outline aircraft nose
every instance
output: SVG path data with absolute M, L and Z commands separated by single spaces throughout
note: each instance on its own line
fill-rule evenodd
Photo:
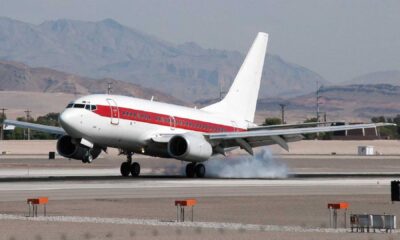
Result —
M 64 111 L 60 114 L 59 119 L 59 121 L 60 125 L 64 128 L 65 126 L 66 128 L 69 122 L 70 119 L 71 121 L 71 113 L 70 115 L 69 111 Z
M 59 122 L 62 127 L 67 133 L 71 135 L 72 134 L 76 131 L 74 125 L 74 121 L 77 121 L 75 113 L 69 109 L 67 109 L 60 114 L 59 118 Z

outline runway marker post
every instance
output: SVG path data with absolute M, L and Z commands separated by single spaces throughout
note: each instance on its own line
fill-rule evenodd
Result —
M 337 228 L 337 210 L 344 209 L 344 224 L 346 229 L 347 227 L 347 210 L 349 206 L 349 203 L 345 202 L 341 202 L 337 203 L 328 203 L 327 208 L 328 206 L 330 216 L 329 217 L 329 222 L 330 228 Z
M 48 197 L 39 197 L 37 198 L 33 198 L 27 199 L 28 209 L 28 217 L 37 217 L 37 211 L 38 205 L 43 205 L 44 207 L 44 216 L 48 215 L 47 214 L 46 206 L 48 202 L 49 202 Z
M 177 208 L 177 222 L 184 222 L 185 220 L 185 207 L 191 207 L 191 220 L 193 223 L 194 219 L 194 207 L 197 203 L 198 202 L 194 199 L 187 199 L 185 200 L 177 200 L 175 201 L 175 205 Z

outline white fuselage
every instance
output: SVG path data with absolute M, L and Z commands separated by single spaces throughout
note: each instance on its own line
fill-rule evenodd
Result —
M 219 132 L 245 131 L 252 124 L 243 120 L 233 119 L 228 116 L 207 112 L 200 109 L 186 107 L 154 101 L 123 96 L 99 94 L 85 96 L 76 100 L 67 107 L 60 116 L 60 122 L 64 130 L 72 137 L 77 139 L 82 138 L 94 144 L 104 147 L 111 147 L 123 149 L 129 151 L 138 152 L 149 143 L 149 140 L 160 135 L 171 134 L 180 134 L 188 132 L 206 133 Z

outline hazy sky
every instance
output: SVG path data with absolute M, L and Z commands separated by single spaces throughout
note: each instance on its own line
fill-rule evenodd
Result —
M 194 41 L 207 48 L 213 48 L 235 50 L 246 52 L 257 32 L 262 31 L 270 33 L 268 52 L 279 55 L 288 61 L 302 65 L 318 73 L 331 82 L 348 80 L 365 73 L 382 70 L 400 70 L 400 0 L 261 0 L 257 1 L 247 0 L 199 0 L 195 1 L 181 0 L 169 1 L 165 0 L 35 0 L 0 0 L 0 15 L 32 23 L 40 23 L 45 20 L 51 20 L 63 18 L 95 21 L 111 17 L 123 24 L 143 31 L 174 43 L 182 43 L 188 41 Z

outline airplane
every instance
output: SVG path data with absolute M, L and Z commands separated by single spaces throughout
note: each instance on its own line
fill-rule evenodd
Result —
M 57 150 L 60 155 L 67 158 L 79 160 L 85 163 L 90 163 L 109 147 L 120 149 L 120 153 L 127 155 L 127 160 L 121 164 L 120 171 L 122 176 L 129 176 L 137 177 L 140 173 L 140 165 L 132 160 L 133 153 L 165 158 L 172 158 L 188 162 L 185 173 L 188 178 L 196 177 L 201 178 L 206 175 L 206 169 L 203 163 L 213 156 L 219 154 L 225 155 L 230 150 L 239 148 L 245 150 L 248 154 L 253 154 L 253 148 L 276 144 L 289 151 L 288 142 L 299 141 L 303 139 L 302 134 L 372 128 L 394 124 L 382 123 L 333 126 L 301 127 L 297 126 L 280 128 L 280 126 L 273 127 L 257 126 L 254 122 L 256 107 L 265 57 L 267 48 L 268 33 L 259 32 L 255 39 L 226 96 L 220 101 L 200 109 L 125 96 L 105 94 L 98 94 L 81 97 L 68 104 L 65 110 L 60 114 L 59 121 L 61 127 L 55 127 L 10 120 L 5 120 L 4 124 L 56 134 L 60 136 L 57 142 Z

